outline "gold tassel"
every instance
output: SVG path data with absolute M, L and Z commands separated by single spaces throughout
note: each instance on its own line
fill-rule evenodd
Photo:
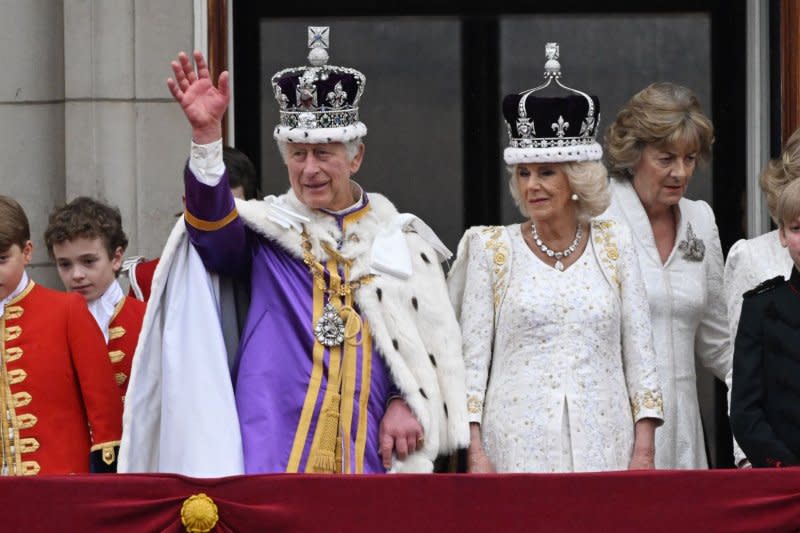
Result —
M 337 453 L 339 450 L 339 421 L 340 416 L 339 409 L 341 397 L 339 393 L 331 393 L 330 403 L 324 413 L 319 419 L 320 429 L 320 439 L 318 448 L 311 464 L 311 471 L 315 473 L 339 473 L 341 461 L 337 461 Z
M 336 465 L 343 465 L 342 450 L 343 446 L 341 430 L 337 433 L 336 446 L 335 455 Z
M 337 464 L 334 456 L 332 452 L 328 450 L 319 450 L 315 458 L 311 468 L 312 473 L 330 474 L 337 473 Z

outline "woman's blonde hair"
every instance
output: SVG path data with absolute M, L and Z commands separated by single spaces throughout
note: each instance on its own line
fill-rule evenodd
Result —
M 784 187 L 777 200 L 775 215 L 779 227 L 783 227 L 800 217 L 800 180 L 795 180 Z
M 559 166 L 566 174 L 570 188 L 578 197 L 577 204 L 578 218 L 585 221 L 604 212 L 610 204 L 610 193 L 608 187 L 608 175 L 605 166 L 599 161 L 553 163 L 554 166 Z M 518 164 L 507 167 L 510 174 L 509 187 L 511 194 L 516 206 L 525 218 L 529 216 L 521 200 L 516 178 L 517 169 L 525 164 Z
M 605 136 L 605 151 L 609 172 L 616 177 L 633 178 L 633 170 L 640 160 L 642 151 L 646 145 L 653 145 L 659 148 L 678 146 L 690 146 L 696 149 L 700 161 L 707 162 L 710 158 L 714 135 L 712 122 L 704 113 L 694 92 L 683 86 L 670 82 L 658 82 L 650 85 L 635 95 L 620 109 L 613 124 L 609 126 Z
M 780 157 L 769 161 L 759 177 L 759 185 L 765 197 L 768 209 L 773 220 L 777 224 L 781 223 L 776 214 L 779 196 L 788 185 L 800 176 L 800 129 L 797 129 L 789 138 Z

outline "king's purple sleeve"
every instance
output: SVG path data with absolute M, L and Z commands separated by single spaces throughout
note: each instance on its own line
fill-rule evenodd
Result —
M 249 258 L 246 231 L 242 220 L 238 214 L 230 188 L 226 169 L 219 183 L 215 186 L 208 186 L 197 180 L 187 164 L 185 168 L 185 210 L 184 217 L 190 240 L 202 259 L 205 266 L 209 271 L 226 274 L 237 274 L 246 266 Z

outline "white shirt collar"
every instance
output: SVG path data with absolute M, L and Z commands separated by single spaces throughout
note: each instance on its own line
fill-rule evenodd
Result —
M 349 206 L 341 210 L 335 211 L 323 209 L 326 213 L 336 216 L 346 214 L 351 211 L 358 207 L 362 206 L 364 198 L 364 194 L 363 189 L 359 184 L 352 180 L 352 184 L 358 189 L 358 198 L 356 202 Z
M 88 303 L 89 310 L 95 319 L 103 334 L 107 344 L 108 340 L 108 331 L 110 322 L 114 314 L 117 304 L 124 298 L 124 294 L 120 285 L 116 279 L 109 286 L 102 296 L 93 301 Z
M 29 282 L 29 278 L 26 271 L 23 271 L 23 274 L 19 283 L 13 292 L 8 296 L 2 300 L 0 307 L 0 311 L 2 311 L 7 303 L 20 294 L 27 286 Z

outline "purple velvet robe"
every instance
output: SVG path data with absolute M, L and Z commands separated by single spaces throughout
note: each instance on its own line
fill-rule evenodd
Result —
M 341 391 L 338 449 L 341 456 L 337 471 L 356 473 L 385 473 L 378 451 L 378 431 L 388 398 L 397 392 L 384 361 L 373 344 L 367 324 L 359 335 L 359 345 L 346 349 L 328 349 L 316 342 L 314 335 L 314 308 L 327 303 L 328 296 L 314 287 L 312 275 L 303 261 L 280 246 L 247 228 L 239 216 L 219 230 L 203 231 L 187 223 L 186 227 L 192 243 L 209 271 L 230 274 L 251 273 L 251 303 L 239 346 L 235 393 L 243 444 L 246 473 L 295 472 L 315 471 L 311 451 L 322 437 L 319 425 L 327 395 Z M 200 221 L 219 221 L 234 211 L 234 202 L 225 173 L 218 186 L 210 187 L 198 182 L 187 167 L 185 178 L 187 212 Z M 345 214 L 333 215 L 345 233 L 351 216 L 370 207 L 365 194 L 362 203 Z M 328 384 L 328 376 L 333 356 L 333 365 L 342 368 L 342 384 Z M 329 282 L 331 272 L 326 268 L 325 279 Z M 343 276 L 338 268 L 334 275 Z

